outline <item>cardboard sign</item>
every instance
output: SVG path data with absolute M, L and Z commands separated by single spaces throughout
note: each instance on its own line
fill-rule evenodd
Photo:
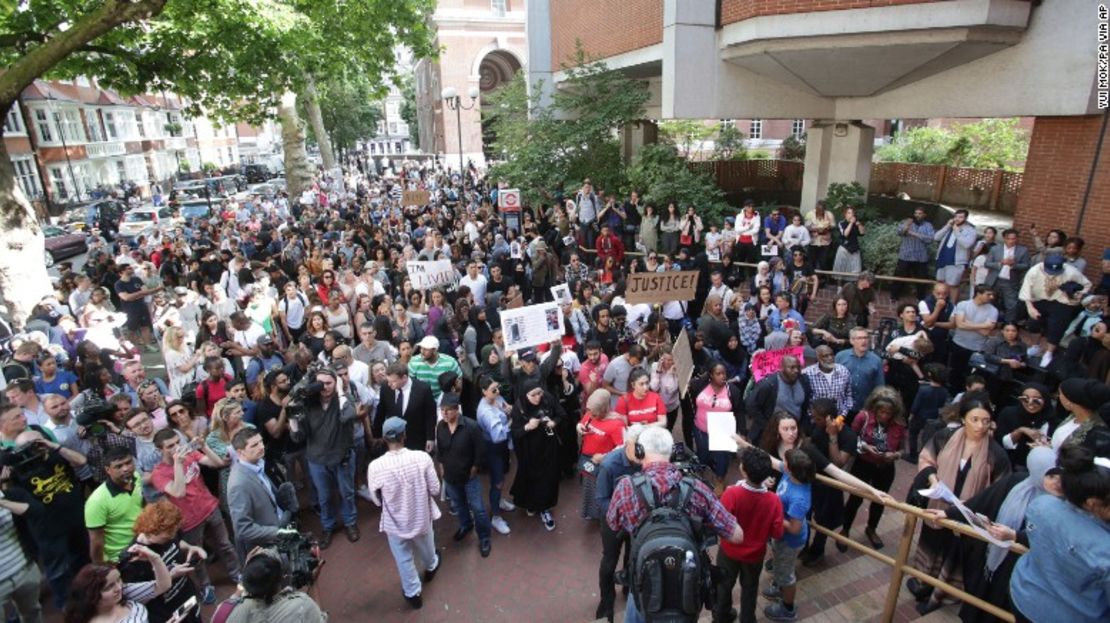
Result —
M 415 191 L 405 190 L 402 194 L 402 206 L 424 206 L 430 203 L 430 193 L 427 191 Z
M 517 350 L 551 342 L 560 339 L 564 332 L 563 315 L 558 304 L 551 302 L 502 310 L 500 315 L 506 350 Z
M 686 301 L 695 299 L 699 271 L 667 271 L 665 272 L 650 272 L 636 273 L 628 275 L 625 299 L 628 304 L 653 303 L 662 303 L 674 300 Z
M 674 359 L 679 389 L 679 397 L 685 395 L 694 370 L 694 366 L 692 358 L 692 350 L 687 331 L 681 330 L 672 348 L 672 355 Z
M 522 207 L 522 201 L 519 189 L 501 189 L 498 193 L 498 201 L 500 209 L 504 211 L 520 211 Z
M 450 260 L 438 260 L 434 261 L 407 261 L 406 268 L 414 289 L 421 290 L 426 290 L 438 287 L 446 289 L 453 287 L 457 281 L 454 268 Z
M 785 356 L 792 355 L 796 357 L 800 363 L 804 360 L 804 346 L 796 346 L 783 349 L 769 351 L 765 350 L 756 352 L 752 357 L 751 368 L 754 380 L 757 382 L 763 378 L 780 370 L 782 360 Z

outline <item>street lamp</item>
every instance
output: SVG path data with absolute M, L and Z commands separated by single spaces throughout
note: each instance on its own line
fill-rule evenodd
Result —
M 460 176 L 464 191 L 466 187 L 466 180 L 463 150 L 461 124 L 461 110 L 472 110 L 476 105 L 480 92 L 478 87 L 470 87 L 467 93 L 470 99 L 470 105 L 463 105 L 461 98 L 454 87 L 448 87 L 443 89 L 442 94 L 442 98 L 452 110 L 456 111 L 458 133 L 460 166 Z
M 82 194 L 74 173 L 71 160 L 65 138 L 65 129 L 63 126 L 69 123 L 63 121 L 62 114 L 56 112 L 53 104 L 55 99 L 52 94 L 47 93 L 46 98 L 48 111 L 55 124 L 62 146 L 68 170 L 74 189 L 78 203 L 82 200 Z M 50 124 L 47 124 L 48 129 Z

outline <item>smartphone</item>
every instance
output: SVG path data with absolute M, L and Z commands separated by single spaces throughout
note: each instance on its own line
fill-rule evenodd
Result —
M 175 611 L 172 618 L 174 620 L 182 620 L 193 610 L 197 607 L 198 601 L 196 596 L 194 595 L 179 607 Z

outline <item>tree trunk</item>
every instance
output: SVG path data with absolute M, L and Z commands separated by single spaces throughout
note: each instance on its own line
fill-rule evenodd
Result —
M 0 139 L 0 258 L 0 300 L 6 306 L 9 317 L 15 327 L 22 328 L 33 307 L 46 295 L 52 293 L 51 283 L 44 261 L 44 236 L 33 209 L 16 180 L 14 168 L 6 149 L 4 142 Z
M 302 96 L 305 100 L 305 107 L 309 122 L 312 126 L 321 154 L 322 164 L 325 170 L 331 174 L 336 167 L 336 162 L 331 142 L 325 127 L 320 106 L 318 93 L 313 79 L 309 75 Z
M 282 128 L 282 138 L 287 186 L 287 191 L 291 202 L 299 201 L 300 195 L 312 180 L 312 169 L 307 157 L 305 146 L 305 134 L 303 124 L 296 110 L 295 94 L 286 94 L 278 108 L 278 115 Z

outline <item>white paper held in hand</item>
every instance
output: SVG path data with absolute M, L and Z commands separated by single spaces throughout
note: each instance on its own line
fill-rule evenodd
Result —
M 733 412 L 712 412 L 707 412 L 707 428 L 709 440 L 709 451 L 716 451 L 735 452 L 739 449 L 733 437 L 736 432 L 736 421 Z

